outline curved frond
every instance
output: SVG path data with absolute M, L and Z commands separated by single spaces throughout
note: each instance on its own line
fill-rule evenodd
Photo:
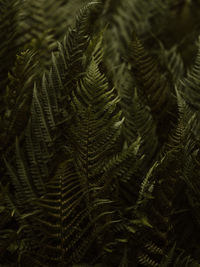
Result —
M 98 237 L 105 228 L 106 226 L 110 226 L 108 220 L 104 226 L 98 225 L 98 221 L 103 221 L 112 214 L 113 211 L 105 210 L 106 205 L 109 205 L 110 201 L 107 200 L 94 202 L 89 212 L 88 207 L 84 205 L 84 200 L 86 193 L 82 187 L 78 176 L 74 169 L 71 161 L 66 161 L 60 164 L 55 175 L 47 185 L 47 194 L 38 200 L 38 204 L 42 211 L 41 216 L 35 219 L 39 224 L 40 230 L 44 236 L 43 242 L 38 246 L 42 245 L 40 253 L 37 253 L 36 257 L 42 262 L 44 260 L 50 264 L 60 264 L 64 266 L 81 260 L 91 245 Z M 91 212 L 93 213 L 93 217 L 89 217 Z
M 22 1 L 18 0 L 17 1 L 13 0 L 9 1 L 10 0 L 3 1 L 5 0 L 1 0 L 0 3 L 0 61 L 4 63 L 2 64 L 1 62 L 0 71 L 0 86 L 1 90 L 5 90 L 6 88 L 7 81 L 8 77 L 8 73 L 11 69 L 14 64 L 16 54 L 17 54 L 20 45 L 19 45 L 18 41 L 19 27 L 18 29 L 19 24 L 19 20 L 20 6 L 23 4 Z M 1 91 L 1 96 L 5 93 Z M 0 113 L 2 112 L 0 109 Z
M 133 99 L 128 99 L 128 94 L 127 97 L 126 96 L 127 100 L 129 103 L 127 103 L 126 107 L 124 107 L 125 117 L 124 126 L 123 128 L 125 136 L 129 144 L 133 139 L 134 141 L 134 136 L 137 135 L 141 138 L 141 145 L 139 153 L 145 156 L 145 160 L 146 164 L 150 161 L 155 154 L 159 144 L 157 135 L 156 130 L 156 125 L 152 117 L 150 109 L 140 100 L 138 94 L 137 95 L 137 90 L 135 87 L 135 92 L 132 98 Z M 124 106 L 126 104 L 121 101 Z M 124 102 L 125 102 L 125 98 L 124 97 Z
M 26 126 L 28 119 L 30 115 L 30 105 L 32 98 L 33 90 L 33 81 L 37 75 L 36 73 L 37 63 L 34 57 L 35 53 L 29 50 L 25 50 L 27 51 L 22 52 L 18 55 L 14 66 L 10 72 L 9 71 L 8 78 L 7 91 L 5 96 L 6 108 L 4 116 L 5 127 L 4 131 L 6 131 L 7 135 L 4 139 L 4 146 L 9 145 L 17 135 L 18 136 L 21 135 Z
M 174 95 L 174 88 L 169 78 L 164 75 L 161 70 L 158 64 L 148 53 L 143 46 L 140 40 L 135 35 L 133 42 L 131 50 L 132 54 L 130 58 L 132 66 L 132 71 L 137 83 L 139 90 L 139 94 L 142 98 L 145 103 L 149 106 L 153 117 L 157 125 L 157 132 L 159 137 L 162 141 L 167 137 L 159 135 L 161 134 L 159 133 L 164 131 L 162 130 L 168 131 L 172 128 L 173 122 L 177 119 L 173 116 L 173 112 L 177 109 L 175 100 Z
M 117 104 L 120 100 L 116 97 L 116 93 L 114 89 L 109 89 L 105 76 L 101 74 L 94 58 L 88 68 L 85 78 L 77 85 L 77 89 L 72 93 L 72 105 L 75 113 L 77 114 L 75 123 L 71 130 L 74 136 L 73 141 L 75 146 L 74 150 L 77 166 L 81 174 L 86 178 L 88 185 L 97 183 L 100 178 L 99 175 L 102 169 L 102 166 L 106 160 L 110 158 L 114 151 L 114 145 L 120 134 L 120 118 L 121 112 L 117 111 Z
M 199 76 L 200 70 L 199 72 L 200 64 L 200 37 L 198 40 L 198 51 L 194 65 L 188 72 L 186 78 L 185 77 L 182 81 L 182 86 L 179 87 L 179 91 L 182 96 L 188 105 L 195 111 L 199 111 Z

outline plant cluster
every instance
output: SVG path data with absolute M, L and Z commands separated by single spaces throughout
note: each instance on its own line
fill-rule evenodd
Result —
M 168 267 L 172 266 L 193 267 L 200 266 L 200 104 L 200 22 L 198 18 L 199 1 L 141 0 L 56 1 L 51 0 L 0 0 L 0 127 L 0 217 L 0 267 L 25 266 L 120 267 Z

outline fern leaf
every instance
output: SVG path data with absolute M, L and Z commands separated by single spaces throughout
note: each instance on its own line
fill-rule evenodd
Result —
M 104 76 L 100 74 L 94 58 L 89 67 L 86 76 L 81 82 L 72 96 L 72 102 L 75 112 L 77 112 L 77 122 L 74 129 L 72 130 L 77 139 L 73 140 L 76 144 L 75 152 L 78 168 L 82 176 L 82 173 L 87 181 L 88 186 L 96 183 L 95 179 L 96 173 L 94 173 L 95 168 L 99 170 L 102 159 L 106 160 L 106 157 L 109 157 L 115 140 L 119 137 L 119 131 L 118 127 L 114 127 L 115 123 L 120 122 L 120 114 L 116 110 L 116 105 L 118 101 L 114 94 L 114 91 L 108 89 L 108 84 Z
M 17 135 L 17 136 L 21 134 L 23 129 L 25 129 L 28 119 L 30 115 L 30 105 L 32 97 L 32 93 L 33 81 L 36 76 L 35 69 L 36 71 L 37 64 L 34 58 L 35 54 L 31 51 L 27 50 L 22 52 L 18 55 L 16 60 L 15 65 L 9 73 L 8 78 L 9 76 L 9 81 L 7 87 L 7 93 L 5 99 L 7 106 L 5 113 L 5 121 L 7 124 L 6 130 L 8 136 L 5 145 L 13 142 L 13 138 Z
M 1 90 L 5 90 L 8 79 L 8 72 L 10 71 L 14 64 L 16 53 L 17 55 L 17 50 L 20 46 L 18 42 L 19 40 L 17 35 L 19 34 L 18 23 L 19 16 L 20 6 L 22 3 L 22 1 L 2 1 L 4 0 L 0 1 L 0 11 L 1 9 L 0 18 L 0 23 L 1 27 L 0 32 L 1 32 L 0 37 L 1 41 L 0 50 L 0 61 L 5 63 L 1 64 L 0 71 L 0 78 L 1 82 L 0 84 Z M 1 92 L 1 95 L 5 93 Z M 1 109 L 0 114 L 2 111 Z
M 199 74 L 200 56 L 200 38 L 198 41 L 198 51 L 194 65 L 190 71 L 188 71 L 186 78 L 185 77 L 182 81 L 182 86 L 179 87 L 179 91 L 186 102 L 194 111 L 198 111 L 199 109 L 198 98 L 199 100 L 199 79 L 198 81 Z
M 39 206 L 43 211 L 41 215 L 36 220 L 40 225 L 40 229 L 44 230 L 42 233 L 46 236 L 43 243 L 43 252 L 46 256 L 46 259 L 49 263 L 54 262 L 65 264 L 69 264 L 73 262 L 78 262 L 85 254 L 91 244 L 97 237 L 103 229 L 99 228 L 100 229 L 96 232 L 95 226 L 98 221 L 113 213 L 109 211 L 100 213 L 90 220 L 87 207 L 84 207 L 83 202 L 85 195 L 84 191 L 82 190 L 78 175 L 74 171 L 72 163 L 69 161 L 64 161 L 59 167 L 53 179 L 49 183 L 47 187 L 48 191 L 47 195 L 37 201 Z M 97 201 L 92 208 L 92 210 L 97 210 L 98 206 L 105 205 L 110 201 Z M 40 261 L 40 252 L 36 256 Z

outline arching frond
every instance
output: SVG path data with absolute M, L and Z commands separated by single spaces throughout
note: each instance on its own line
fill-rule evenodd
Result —
M 132 40 L 132 33 L 134 28 L 138 34 L 142 35 L 150 31 L 151 27 L 150 20 L 154 13 L 163 13 L 165 9 L 165 5 L 159 1 L 155 1 L 150 5 L 147 1 L 129 0 L 122 1 L 108 1 L 105 5 L 107 12 L 105 9 L 106 24 L 109 20 L 109 26 L 105 34 L 105 45 L 107 57 L 108 71 L 112 75 L 114 82 L 118 79 L 118 71 L 120 71 L 120 67 L 123 62 L 123 58 L 126 57 L 126 52 L 130 43 Z
M 177 47 L 175 46 L 168 50 L 165 50 L 164 52 L 164 56 L 168 70 L 171 74 L 176 85 L 177 84 L 178 84 L 180 80 L 183 76 L 185 72 L 185 69 L 183 60 L 181 56 L 177 51 Z
M 47 185 L 47 194 L 37 201 L 42 211 L 41 215 L 36 218 L 42 230 L 44 237 L 43 243 L 38 245 L 41 246 L 41 251 L 35 255 L 41 261 L 47 262 L 50 264 L 60 264 L 63 266 L 70 264 L 73 262 L 79 262 L 91 245 L 99 236 L 106 226 L 109 226 L 109 222 L 104 222 L 108 225 L 98 226 L 98 222 L 104 220 L 113 212 L 105 209 L 106 205 L 110 204 L 108 200 L 94 202 L 89 211 L 94 213 L 92 219 L 88 209 L 84 204 L 85 192 L 81 186 L 80 180 L 73 167 L 72 162 L 68 161 L 64 161 L 59 167 L 55 175 Z
M 85 77 L 78 85 L 76 91 L 73 92 L 71 101 L 75 112 L 76 112 L 76 120 L 72 130 L 74 137 L 75 153 L 77 161 L 77 166 L 82 175 L 87 178 L 87 184 L 99 183 L 99 173 L 102 169 L 102 165 L 109 159 L 114 151 L 114 145 L 120 134 L 120 123 L 118 127 L 117 125 L 120 121 L 120 112 L 117 111 L 117 104 L 119 100 L 116 96 L 114 89 L 109 89 L 105 76 L 100 73 L 95 58 L 94 58 L 89 66 Z M 104 181 L 100 181 L 101 184 Z M 96 180 L 97 176 L 98 180 Z
M 160 68 L 158 63 L 150 56 L 143 46 L 140 40 L 135 36 L 133 41 L 131 58 L 132 70 L 133 74 L 136 79 L 139 90 L 139 94 L 144 100 L 150 108 L 153 117 L 157 125 L 157 130 L 158 136 L 160 131 L 166 130 L 166 131 L 172 128 L 173 123 L 176 119 L 173 115 L 174 110 L 176 110 L 176 103 L 173 95 L 174 93 L 174 88 L 170 81 L 162 72 Z M 159 136 L 163 143 L 164 136 Z M 166 124 L 168 125 L 168 129 L 166 128 Z
M 22 52 L 18 55 L 14 66 L 8 75 L 9 82 L 8 82 L 6 95 L 5 96 L 5 102 L 7 103 L 7 107 L 5 111 L 4 117 L 5 125 L 5 130 L 7 133 L 7 137 L 4 138 L 4 146 L 8 146 L 12 142 L 16 135 L 20 135 L 25 128 L 29 118 L 30 114 L 30 104 L 32 99 L 33 87 L 33 81 L 37 76 L 36 71 L 37 63 L 34 57 L 35 53 L 29 50 L 25 50 L 27 51 Z
M 20 6 L 22 5 L 22 1 L 21 0 L 17 1 L 13 0 L 12 1 L 6 0 L 7 1 L 1 0 L 0 3 L 0 38 L 1 42 L 0 47 L 0 61 L 4 63 L 2 64 L 1 62 L 0 71 L 0 80 L 1 94 L 2 96 L 5 92 L 1 91 L 6 89 L 6 86 L 8 77 L 8 73 L 11 69 L 14 64 L 16 54 L 17 54 L 20 44 L 18 43 L 19 39 L 19 27 L 18 29 L 19 24 L 19 20 Z M 1 103 L 1 107 L 2 109 L 2 105 Z M 1 110 L 0 113 L 2 112 Z
M 126 98 L 129 102 L 129 103 L 124 109 L 125 114 L 124 129 L 124 133 L 129 144 L 131 140 L 134 140 L 134 135 L 137 135 L 141 137 L 141 145 L 139 153 L 145 156 L 145 162 L 148 163 L 152 158 L 155 154 L 156 151 L 158 147 L 158 140 L 156 132 L 156 125 L 154 121 L 153 120 L 150 109 L 140 100 L 137 93 L 137 89 L 135 87 L 135 92 L 132 98 L 132 100 L 128 98 L 128 94 Z M 122 106 L 124 104 L 125 98 L 122 102 Z
M 188 105 L 195 111 L 199 111 L 199 105 L 198 101 L 199 97 L 199 78 L 198 80 L 199 75 L 200 57 L 200 39 L 198 39 L 198 51 L 194 65 L 188 72 L 186 77 L 182 80 L 182 86 L 179 87 L 179 91 L 182 96 L 185 100 Z

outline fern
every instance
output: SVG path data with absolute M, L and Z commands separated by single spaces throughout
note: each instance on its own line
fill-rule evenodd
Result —
M 147 104 L 151 108 L 152 115 L 157 124 L 157 131 L 159 136 L 161 141 L 165 137 L 159 135 L 159 131 L 164 128 L 163 122 L 164 120 L 168 121 L 168 128 L 171 129 L 173 121 L 176 121 L 172 114 L 173 110 L 176 110 L 176 103 L 174 102 L 173 93 L 174 88 L 167 78 L 164 75 L 160 69 L 158 64 L 148 53 L 143 46 L 139 39 L 135 35 L 133 42 L 132 50 L 132 54 L 131 58 L 133 75 L 135 76 L 138 86 L 141 91 L 140 95 L 144 98 Z
M 31 102 L 32 95 L 33 79 L 37 76 L 35 72 L 37 65 L 37 63 L 34 58 L 34 52 L 27 50 L 19 54 L 21 55 L 17 55 L 17 59 L 14 66 L 8 75 L 9 83 L 8 82 L 5 98 L 5 102 L 7 103 L 7 107 L 5 111 L 3 120 L 4 124 L 4 132 L 7 132 L 7 137 L 4 137 L 4 148 L 6 145 L 10 145 L 13 141 L 14 136 L 20 135 L 22 131 L 25 127 L 27 123 L 30 113 L 29 106 Z
M 19 31 L 18 24 L 19 16 L 20 4 L 22 4 L 22 1 L 1 1 L 0 4 L 0 11 L 1 32 L 0 39 L 1 37 L 0 58 L 1 62 L 4 62 L 4 64 L 1 64 L 0 75 L 1 82 L 0 87 L 1 85 L 1 90 L 5 90 L 5 89 L 7 82 L 8 77 L 8 73 L 11 69 L 14 64 L 15 58 L 15 56 L 18 51 L 19 47 L 18 41 L 19 35 L 18 37 Z M 5 92 L 1 91 L 1 95 L 5 93 Z
M 186 103 L 190 105 L 193 110 L 198 110 L 198 88 L 198 71 L 199 65 L 199 50 L 198 53 L 196 57 L 196 60 L 194 65 L 190 71 L 188 71 L 187 76 L 182 82 L 183 86 L 182 87 L 180 86 L 179 90 L 184 99 L 185 99 Z M 199 39 L 198 41 L 198 49 L 199 47 Z
M 103 0 L 99 2 L 83 1 L 39 1 L 19 1 L 0 1 L 1 41 L 0 57 L 4 63 L 0 68 L 2 93 L 0 131 L 1 166 L 0 207 L 1 220 L 0 225 L 0 265 L 5 266 L 96 266 L 199 266 L 199 228 L 200 224 L 199 201 L 200 186 L 199 181 L 199 105 L 198 101 L 199 79 L 199 50 L 193 65 L 189 66 L 186 59 L 188 49 L 194 50 L 196 45 L 190 44 L 185 48 L 187 40 L 194 39 L 198 31 L 198 19 L 194 18 L 192 24 L 196 29 L 181 42 L 176 41 L 178 37 L 173 37 L 171 26 L 176 20 L 177 36 L 182 36 L 183 31 L 180 27 L 183 16 L 188 23 L 191 11 L 197 4 L 184 1 L 178 6 L 170 1 L 160 2 Z M 81 6 L 86 3 L 75 18 L 74 13 L 77 6 Z M 200 46 L 198 39 L 197 45 L 198 51 Z
M 181 56 L 177 51 L 177 47 L 173 46 L 170 50 L 165 50 L 164 55 L 165 53 L 166 59 L 166 63 L 168 70 L 171 74 L 175 83 L 179 83 L 180 79 L 182 79 L 185 72 L 185 69 L 182 57 Z
M 106 19 L 105 23 L 109 23 L 108 29 L 105 34 L 105 39 L 106 55 L 108 55 L 106 62 L 108 66 L 108 71 L 113 78 L 114 82 L 118 82 L 118 70 L 120 73 L 121 66 L 123 63 L 126 52 L 130 43 L 132 39 L 132 33 L 134 28 L 138 34 L 143 35 L 151 29 L 151 25 L 150 20 L 154 13 L 163 13 L 165 9 L 165 5 L 160 3 L 159 1 L 155 1 L 150 5 L 144 1 L 136 1 L 138 0 L 131 1 L 127 0 L 125 1 L 120 1 L 113 3 L 113 1 L 109 1 L 105 4 L 107 11 L 105 9 L 104 11 Z
M 115 97 L 113 89 L 108 91 L 108 85 L 104 77 L 99 72 L 95 60 L 93 60 L 88 70 L 87 75 L 83 81 L 81 81 L 77 88 L 77 92 L 72 95 L 72 101 L 75 111 L 77 114 L 77 128 L 71 130 L 76 134 L 78 132 L 77 146 L 75 150 L 78 156 L 77 161 L 80 170 L 86 172 L 85 167 L 88 166 L 88 174 L 87 174 L 89 181 L 92 174 L 90 170 L 101 169 L 100 162 L 103 162 L 112 155 L 113 145 L 119 134 L 118 126 L 115 127 L 120 120 L 120 113 L 116 112 L 116 105 L 119 100 Z M 79 148 L 79 143 L 81 146 L 81 142 L 84 146 Z M 78 160 L 79 155 L 83 158 Z M 78 96 L 84 97 L 80 100 Z M 84 158 L 85 158 L 88 162 L 84 162 Z
M 135 139 L 135 136 L 139 136 L 141 139 L 141 145 L 139 153 L 144 156 L 144 160 L 147 165 L 149 160 L 150 162 L 153 156 L 154 156 L 159 145 L 157 136 L 156 131 L 156 126 L 151 115 L 149 108 L 142 103 L 138 96 L 137 90 L 135 87 L 135 92 L 132 99 L 128 98 L 129 93 L 121 99 L 121 103 L 122 107 L 125 106 L 123 109 L 125 116 L 123 131 L 128 143 L 129 143 Z M 130 91 L 128 90 L 127 94 Z M 128 101 L 128 103 L 125 102 Z
M 43 234 L 47 235 L 42 246 L 41 256 L 41 260 L 44 260 L 50 264 L 59 264 L 63 266 L 72 262 L 78 262 L 83 256 L 92 242 L 100 233 L 103 229 L 95 227 L 95 224 L 111 213 L 110 211 L 105 211 L 90 220 L 87 207 L 84 207 L 83 201 L 85 197 L 85 194 L 81 186 L 78 175 L 73 171 L 73 167 L 70 162 L 67 161 L 62 163 L 54 177 L 47 186 L 48 194 L 47 192 L 46 197 L 39 200 L 39 205 L 43 210 L 41 217 L 42 218 L 46 215 L 46 219 L 41 219 L 39 216 L 37 220 L 40 224 L 40 228 Z M 110 201 L 101 202 L 103 203 L 97 201 L 92 208 L 92 210 L 98 209 L 98 205 L 105 205 Z M 44 259 L 44 254 L 50 258 L 48 259 Z M 39 257 L 38 253 L 35 257 Z

